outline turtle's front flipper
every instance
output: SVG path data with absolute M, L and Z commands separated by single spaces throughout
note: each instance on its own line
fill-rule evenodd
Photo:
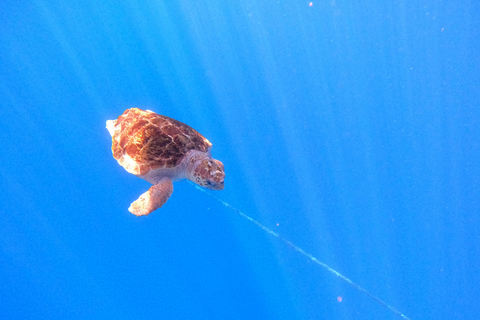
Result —
M 133 202 L 129 208 L 129 211 L 136 216 L 147 215 L 159 208 L 168 200 L 173 191 L 173 185 L 171 179 L 167 178 L 164 178 L 154 185 L 146 192 L 140 196 L 137 200 Z

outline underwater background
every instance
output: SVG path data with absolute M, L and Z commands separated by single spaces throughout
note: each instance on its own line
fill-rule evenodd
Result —
M 477 319 L 480 312 L 480 192 L 480 107 L 480 4 L 475 1 L 276 1 L 209 1 L 7 0 L 0 3 L 0 319 L 397 319 L 401 317 L 219 201 L 184 181 L 175 183 L 173 195 L 163 207 L 146 217 L 136 217 L 126 210 L 151 185 L 125 171 L 111 155 L 111 138 L 104 124 L 132 107 L 149 109 L 191 125 L 213 143 L 212 155 L 226 166 L 225 190 L 208 192 L 257 221 L 338 272 L 411 319 Z

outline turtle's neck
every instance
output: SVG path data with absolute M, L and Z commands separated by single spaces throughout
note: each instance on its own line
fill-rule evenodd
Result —
M 185 176 L 182 178 L 184 178 L 196 183 L 194 175 L 195 168 L 199 165 L 200 165 L 203 159 L 210 158 L 210 157 L 209 153 L 204 152 L 196 150 L 190 150 L 182 161 L 182 166 L 184 166 L 183 171 Z

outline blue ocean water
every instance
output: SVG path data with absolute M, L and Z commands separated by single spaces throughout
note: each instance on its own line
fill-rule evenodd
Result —
M 225 163 L 226 188 L 213 194 L 317 258 L 412 319 L 477 319 L 479 312 L 480 218 L 479 111 L 480 91 L 480 5 L 473 1 L 238 1 L 56 1 L 4 1 L 0 4 L 0 192 L 0 319 L 399 319 L 400 317 L 213 198 L 185 182 L 174 183 L 174 193 L 165 206 L 145 218 L 129 214 L 128 205 L 149 188 L 148 183 L 126 172 L 111 156 L 111 139 L 105 127 L 106 120 L 117 118 L 126 109 L 139 106 L 187 123 L 213 142 L 213 156 Z

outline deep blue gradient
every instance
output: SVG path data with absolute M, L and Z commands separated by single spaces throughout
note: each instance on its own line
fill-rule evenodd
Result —
M 189 124 L 213 142 L 213 156 L 226 164 L 226 190 L 211 192 L 365 288 L 413 319 L 476 319 L 480 313 L 480 214 L 480 105 L 480 5 L 475 1 L 313 1 L 217 1 L 135 1 L 131 0 L 21 1 L 5 0 L 0 5 L 0 319 L 395 319 L 399 317 L 187 182 L 175 182 L 173 195 L 164 207 L 144 218 L 129 214 L 128 205 L 149 188 L 148 183 L 126 172 L 111 156 L 111 139 L 105 127 L 106 120 L 115 119 L 129 107 L 149 109 Z

